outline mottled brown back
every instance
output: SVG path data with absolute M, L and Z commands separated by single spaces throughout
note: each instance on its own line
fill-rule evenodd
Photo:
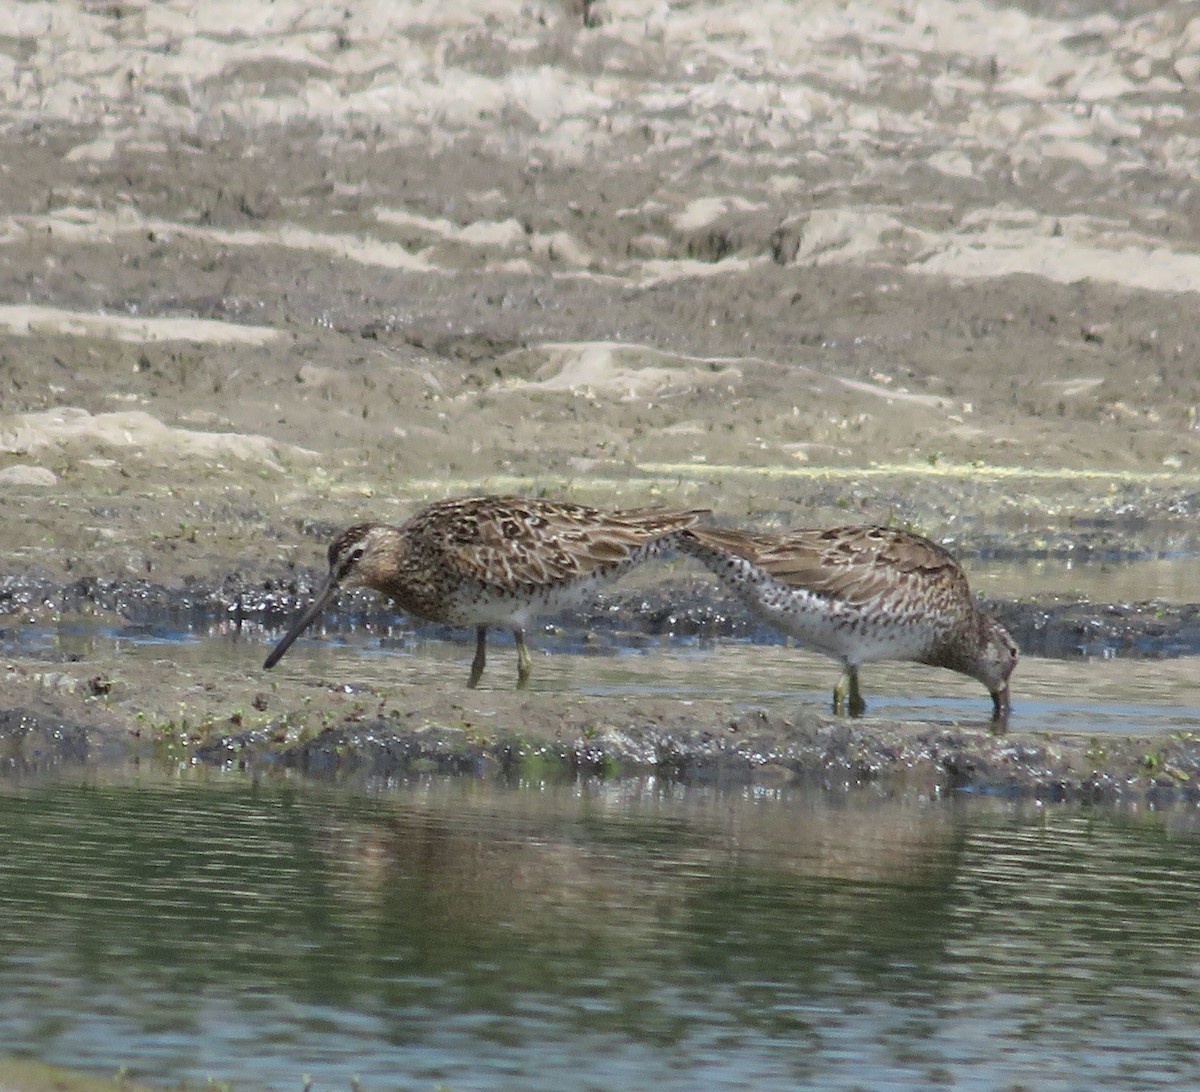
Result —
M 857 605 L 867 605 L 885 595 L 894 596 L 910 587 L 926 592 L 936 587 L 950 600 L 960 597 L 969 603 L 970 591 L 966 577 L 955 558 L 941 546 L 921 536 L 902 530 L 874 526 L 792 530 L 776 534 L 702 528 L 688 530 L 690 537 L 705 546 L 746 558 L 784 584 Z
M 569 581 L 628 562 L 637 549 L 697 524 L 706 510 L 638 509 L 608 512 L 573 503 L 505 496 L 458 498 L 429 506 L 402 527 L 412 553 L 443 559 L 443 563 L 461 576 L 487 584 L 537 586 Z

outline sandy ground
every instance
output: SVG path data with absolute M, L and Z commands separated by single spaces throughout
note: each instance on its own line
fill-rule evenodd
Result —
M 300 0 L 87 5 L 0 1 L 0 580 L 0 620 L 15 628 L 54 621 L 79 579 L 131 580 L 191 591 L 305 586 L 333 531 L 363 517 L 398 521 L 427 499 L 492 489 L 548 493 L 601 504 L 709 505 L 728 522 L 812 524 L 900 520 L 964 553 L 1114 550 L 1148 556 L 1195 554 L 1200 503 L 1200 331 L 1194 317 L 1200 282 L 1200 20 L 1194 5 L 976 2 L 759 4 L 512 2 L 311 4 Z M 46 666 L 15 655 L 0 686 L 0 707 L 128 731 L 136 716 L 222 724 L 242 708 L 265 734 L 307 719 L 278 696 L 256 714 L 261 646 L 214 685 L 223 703 L 210 710 L 185 683 L 98 659 L 69 667 L 70 684 L 45 686 Z M 599 702 L 578 717 L 567 703 L 498 698 L 488 723 L 573 748 L 595 724 L 669 721 L 680 734 L 717 736 L 731 716 L 723 703 Z M 437 726 L 466 692 L 452 680 L 408 688 L 403 705 Z M 776 727 L 767 753 L 846 727 L 817 717 Z M 86 692 L 89 682 L 121 673 L 124 696 Z M 865 732 L 918 740 L 930 729 L 875 725 Z M 937 750 L 935 782 L 953 784 L 955 763 Z M 11 592 L 34 578 L 51 591 L 40 599 Z M 992 736 L 968 733 L 991 762 Z

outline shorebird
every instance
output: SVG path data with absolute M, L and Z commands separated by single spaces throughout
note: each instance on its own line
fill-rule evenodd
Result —
M 1001 623 L 978 609 L 961 566 L 947 550 L 920 535 L 884 527 L 856 526 L 827 529 L 801 529 L 776 534 L 702 528 L 686 530 L 677 540 L 676 548 L 699 559 L 763 621 L 841 661 L 844 669 L 833 693 L 833 712 L 860 716 L 866 708 L 859 686 L 859 666 L 865 662 L 887 659 L 908 660 L 961 672 L 981 682 L 992 696 L 994 720 L 1006 721 L 1010 708 L 1008 679 L 1018 659 L 1018 648 Z
M 391 597 L 402 610 L 424 620 L 476 628 L 476 648 L 467 686 L 475 688 L 485 668 L 487 628 L 504 624 L 512 629 L 518 653 L 518 688 L 526 687 L 531 671 L 531 659 L 523 631 L 535 614 L 567 607 L 636 564 L 670 550 L 681 531 L 697 524 L 707 510 L 636 509 L 610 512 L 567 502 L 492 495 L 445 500 L 428 506 L 400 526 L 360 523 L 341 533 L 328 548 L 329 573 L 308 607 L 299 615 L 265 661 L 264 668 L 271 669 L 341 587 L 366 586 Z

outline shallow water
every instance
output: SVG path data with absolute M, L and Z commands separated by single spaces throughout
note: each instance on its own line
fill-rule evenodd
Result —
M 973 588 L 981 595 L 1016 599 L 1047 595 L 1105 603 L 1156 600 L 1171 603 L 1195 603 L 1200 586 L 1200 556 L 1189 553 L 1174 556 L 1124 560 L 1089 559 L 1080 561 L 1059 557 L 1023 560 L 968 560 L 965 564 Z
M 357 1077 L 365 1088 L 928 1087 L 1188 1087 L 1200 1081 L 1193 1031 L 1200 1018 L 1200 823 L 1195 816 L 1089 814 L 999 803 L 888 801 L 863 793 L 841 801 L 797 791 L 669 789 L 650 781 L 606 785 L 498 787 L 473 781 L 424 782 L 372 792 L 335 792 L 310 785 L 256 784 L 214 775 L 197 782 L 0 784 L 0 1041 L 23 1057 L 159 1082 L 232 1081 L 240 1088 L 347 1087 Z
M 11 630 L 0 636 L 0 649 L 9 655 L 116 659 L 117 673 L 136 680 L 138 663 L 160 663 L 164 657 L 202 678 L 207 669 L 244 670 L 247 680 L 284 678 L 340 682 L 385 693 L 419 685 L 442 686 L 447 679 L 465 681 L 474 647 L 471 635 L 441 638 L 410 634 L 386 639 L 363 633 L 301 638 L 269 676 L 260 670 L 270 640 L 254 633 L 207 636 L 142 627 L 113 628 L 79 618 L 50 629 Z M 638 647 L 581 643 L 577 634 L 537 634 L 530 638 L 534 656 L 533 691 L 597 697 L 636 696 L 677 697 L 680 701 L 717 700 L 791 716 L 799 711 L 827 712 L 840 668 L 831 658 L 804 648 L 731 639 L 705 640 L 647 639 Z M 1139 733 L 1200 731 L 1200 676 L 1194 656 L 1163 660 L 1112 658 L 1058 660 L 1024 654 L 1012 679 L 1012 730 Z M 866 665 L 860 675 L 870 718 L 987 724 L 992 705 L 983 687 L 952 672 L 903 663 L 883 662 Z M 516 653 L 507 633 L 491 635 L 483 688 L 511 689 L 515 680 Z

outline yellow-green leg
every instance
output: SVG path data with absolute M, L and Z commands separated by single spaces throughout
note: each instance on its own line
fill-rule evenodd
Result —
M 513 633 L 518 656 L 518 672 L 517 689 L 525 689 L 531 675 L 532 663 L 531 656 L 525 641 L 524 633 L 521 628 L 514 628 Z
M 852 717 L 862 716 L 866 709 L 866 703 L 862 697 L 859 685 L 858 670 L 855 665 L 846 665 L 842 674 L 835 687 L 833 699 L 833 712 L 837 715 L 847 712 Z
M 468 683 L 468 688 L 475 688 L 479 681 L 485 668 L 486 658 L 486 640 L 487 626 L 478 626 L 475 656 L 472 662 Z

